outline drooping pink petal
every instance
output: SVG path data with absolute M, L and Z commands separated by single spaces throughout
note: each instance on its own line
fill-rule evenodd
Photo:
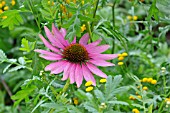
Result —
M 65 39 L 64 38 L 60 31 L 56 28 L 54 24 L 52 24 L 52 30 L 54 34 L 54 35 L 60 42 L 63 46 L 68 46 Z
M 86 48 L 88 52 L 89 53 L 101 53 L 107 50 L 110 46 L 108 45 L 100 45 L 102 46 L 98 46 L 91 48 L 87 48 L 89 49 Z
M 52 61 L 61 60 L 62 58 L 62 56 L 55 56 L 57 57 L 53 56 L 46 56 L 41 54 L 40 56 L 39 54 L 40 57 L 45 59 L 48 60 Z
M 61 61 L 61 62 L 60 66 L 55 69 L 54 68 L 51 72 L 51 74 L 58 74 L 62 72 L 64 70 L 65 66 L 67 63 L 66 61 Z
M 89 34 L 87 33 L 83 35 L 79 42 L 80 44 L 85 45 L 86 45 L 89 39 Z
M 82 69 L 80 64 L 77 64 L 75 71 L 75 79 L 78 89 L 82 83 L 83 79 Z
M 61 27 L 60 31 L 63 36 L 64 37 L 65 37 L 67 33 L 66 29 L 62 28 Z
M 49 71 L 51 71 L 59 67 L 63 64 L 64 61 L 57 61 L 59 62 L 55 62 L 50 64 L 45 67 L 45 71 L 51 70 Z
M 75 44 L 76 42 L 76 37 L 74 37 L 73 42 L 72 40 L 71 44 Z
M 86 81 L 92 81 L 94 86 L 96 86 L 96 81 L 92 74 L 85 64 L 82 64 L 82 72 L 84 77 Z
M 93 59 L 97 59 L 106 60 L 110 60 L 118 57 L 118 54 L 99 54 L 93 53 L 89 53 L 89 57 Z
M 70 65 L 71 67 L 69 70 L 69 74 L 70 82 L 72 85 L 75 81 L 75 72 L 76 64 L 72 64 Z
M 107 75 L 100 70 L 95 66 L 92 64 L 87 62 L 86 64 L 89 70 L 93 73 L 101 77 L 106 78 L 107 78 Z
M 55 52 L 60 52 L 60 50 L 51 45 L 40 33 L 39 36 L 43 42 L 45 46 Z
M 72 67 L 70 65 L 72 64 L 69 62 L 67 62 L 66 67 L 65 65 L 63 76 L 62 80 L 66 80 L 69 76 L 69 69 Z
M 91 62 L 91 63 L 96 65 L 99 66 L 107 67 L 108 66 L 114 66 L 115 64 L 108 62 L 107 62 L 103 60 L 96 60 L 90 59 L 89 62 Z
M 60 54 L 56 54 L 56 53 L 44 50 L 39 49 L 35 49 L 34 51 L 45 55 L 52 56 L 56 56 L 60 55 L 61 56 Z

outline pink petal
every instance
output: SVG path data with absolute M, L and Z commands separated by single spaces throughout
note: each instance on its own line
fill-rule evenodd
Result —
M 87 33 L 83 35 L 79 42 L 80 44 L 85 45 L 86 45 L 89 39 L 89 34 Z
M 60 31 L 63 36 L 64 37 L 65 37 L 67 32 L 66 29 L 62 28 L 61 27 Z
M 62 56 L 58 56 L 56 57 L 52 56 L 48 56 L 40 55 L 40 57 L 45 59 L 48 60 L 52 61 L 61 60 L 62 58 Z
M 74 37 L 73 42 L 72 40 L 71 44 L 76 44 L 76 37 Z
M 91 48 L 86 48 L 89 54 L 90 53 L 101 53 L 107 50 L 110 46 L 108 45 L 103 45 L 99 46 Z
M 83 79 L 82 69 L 80 64 L 77 64 L 75 71 L 75 80 L 78 88 L 81 86 Z
M 93 59 L 97 59 L 106 60 L 110 60 L 118 57 L 118 54 L 97 54 L 89 53 L 89 57 Z
M 96 86 L 96 81 L 92 74 L 85 64 L 82 64 L 82 67 L 83 75 L 86 81 L 92 81 L 94 83 L 92 84 Z
M 51 70 L 51 71 L 59 67 L 63 64 L 63 61 L 57 61 L 59 62 L 55 62 L 50 64 L 45 67 L 45 71 Z
M 35 49 L 34 51 L 48 56 L 56 56 L 60 55 L 61 56 L 60 54 L 57 54 L 53 52 L 51 52 L 44 50 L 39 49 Z
M 59 64 L 57 68 L 52 70 L 51 73 L 52 74 L 58 74 L 62 72 L 64 70 L 65 66 L 67 63 L 66 61 L 61 61 L 60 66 Z
M 102 66 L 105 67 L 110 66 L 114 66 L 115 64 L 108 62 L 107 62 L 103 60 L 95 60 L 91 59 L 88 61 L 98 66 Z
M 45 46 L 55 52 L 60 52 L 60 50 L 59 50 L 53 46 L 52 46 L 40 33 L 39 36 L 43 42 Z
M 98 43 L 99 45 L 102 40 L 103 39 L 101 39 L 98 40 L 87 45 L 86 47 L 94 47 L 98 45 Z
M 56 25 L 52 24 L 52 30 L 54 34 L 54 35 L 60 42 L 63 46 L 68 46 L 65 39 L 64 38 L 64 37 L 61 33 L 55 26 Z
M 101 77 L 106 78 L 107 78 L 107 75 L 100 70 L 95 66 L 92 64 L 87 62 L 86 64 L 89 70 L 93 73 Z
M 69 62 L 67 62 L 66 67 L 65 65 L 63 76 L 62 80 L 66 80 L 69 76 L 69 71 L 71 63 Z
M 75 72 L 76 64 L 72 64 L 70 65 L 71 69 L 70 67 L 69 71 L 70 75 L 69 73 L 70 82 L 72 85 L 75 81 Z

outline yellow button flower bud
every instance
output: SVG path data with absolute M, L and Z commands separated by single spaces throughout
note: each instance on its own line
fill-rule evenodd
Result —
M 132 20 L 132 16 L 127 16 L 128 21 L 129 20 Z
M 90 86 L 94 83 L 91 81 L 87 81 L 85 85 L 86 86 Z
M 84 4 L 84 0 L 82 0 L 81 4 L 82 3 L 83 6 Z
M 150 83 L 153 79 L 152 78 L 148 78 L 147 81 L 148 82 Z
M 4 7 L 3 6 L 1 2 L 0 4 L 0 8 Z
M 0 2 L 2 3 L 2 7 L 3 6 L 7 3 L 4 1 Z
M 136 99 L 132 96 L 129 96 L 130 101 L 131 100 L 135 100 Z
M 144 85 L 143 90 L 147 90 L 149 89 L 145 86 Z
M 118 57 L 123 57 L 122 54 L 118 54 Z
M 119 62 L 120 60 L 124 60 L 124 57 L 120 56 L 122 57 L 118 57 Z
M 107 82 L 107 79 L 100 79 L 100 83 L 104 83 Z
M 124 64 L 123 62 L 118 62 L 119 67 L 120 66 Z
M 77 98 L 73 98 L 73 103 L 76 105 L 78 105 L 78 99 Z
M 135 108 L 131 111 L 134 113 L 140 113 L 138 109 Z
M 84 23 L 81 27 L 81 31 L 82 33 L 85 29 L 86 31 L 86 27 Z
M 1 10 L 0 8 L 0 14 L 4 13 L 3 12 L 2 8 Z
M 135 21 L 139 18 L 137 16 L 133 16 L 133 20 Z
M 86 92 L 89 92 L 93 90 L 93 87 L 91 86 L 86 88 Z
M 144 78 L 143 77 L 142 82 L 147 82 L 148 78 Z
M 69 4 L 70 2 L 70 0 L 66 0 L 66 3 Z
M 12 4 L 13 7 L 16 3 L 15 0 L 12 0 L 11 4 Z
M 123 53 L 122 54 L 123 57 L 125 57 L 129 55 L 125 52 Z
M 8 5 L 7 7 L 6 5 L 4 8 L 5 11 L 9 9 Z
M 141 99 L 143 97 L 139 95 L 137 97 Z
M 3 19 L 6 19 L 8 17 L 6 16 L 2 16 Z
M 151 84 L 156 84 L 157 82 L 157 80 L 153 80 L 152 79 Z

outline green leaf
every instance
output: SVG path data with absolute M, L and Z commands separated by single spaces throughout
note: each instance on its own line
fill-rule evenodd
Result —
M 83 104 L 84 108 L 90 112 L 95 113 L 100 113 L 97 111 L 99 110 L 95 108 L 94 105 L 93 105 L 88 102 L 86 102 Z
M 4 69 L 3 72 L 4 74 L 9 68 L 12 64 L 7 65 Z
M 37 87 L 35 85 L 31 85 L 31 86 L 26 88 L 19 91 L 14 95 L 10 98 L 16 101 L 14 104 L 14 106 L 17 106 L 22 100 L 27 98 L 31 93 L 32 95 L 32 93 Z
M 104 95 L 100 90 L 96 89 L 95 91 L 94 89 L 94 93 L 95 95 L 101 103 L 104 102 L 105 102 L 105 98 Z
M 0 61 L 2 62 L 8 59 L 7 58 L 7 57 L 4 52 L 0 49 Z
M 154 16 L 155 20 L 158 21 L 159 21 L 159 16 L 158 18 L 159 14 L 158 16 L 159 10 L 156 6 L 156 0 L 154 0 L 149 10 L 149 14 L 147 18 L 149 19 L 147 20 L 151 19 L 152 16 Z
M 25 66 L 20 65 L 18 66 L 17 66 L 9 70 L 8 72 L 11 72 L 16 71 L 20 69 L 25 68 Z
M 18 61 L 21 65 L 25 65 L 26 63 L 23 57 L 19 57 Z
M 130 105 L 126 102 L 120 101 L 115 101 L 117 100 L 113 101 L 108 101 L 108 103 L 116 105 L 116 104 L 121 105 L 127 105 L 125 106 Z
M 76 96 L 81 100 L 83 100 L 87 98 L 86 93 L 80 89 L 78 89 L 75 93 Z
M 23 38 L 21 43 L 23 44 L 21 46 L 24 48 L 20 48 L 20 50 L 30 52 L 29 43 L 28 45 L 28 40 L 27 40 L 24 38 Z
M 152 113 L 153 104 L 151 104 L 148 109 L 148 113 Z
M 144 109 L 144 107 L 139 104 L 132 104 L 132 106 L 137 107 L 141 109 Z
M 10 10 L 6 11 L 0 15 L 0 18 L 4 17 L 2 16 L 7 16 L 7 18 L 6 19 L 2 19 L 2 21 L 0 21 L 0 27 L 1 25 L 4 29 L 4 27 L 9 27 L 10 30 L 14 29 L 15 24 L 16 25 L 19 25 L 23 23 L 23 20 L 20 14 L 18 13 L 21 11 L 17 10 Z

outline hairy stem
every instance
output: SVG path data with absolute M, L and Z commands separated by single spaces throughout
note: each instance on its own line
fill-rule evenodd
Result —
M 65 93 L 69 87 L 70 83 L 70 79 L 69 78 L 63 88 L 62 92 Z
M 96 16 L 96 13 L 98 8 L 99 0 L 96 1 L 95 9 L 93 14 L 93 18 L 97 17 Z M 92 20 L 91 27 L 91 31 L 93 31 L 94 27 L 94 22 Z

